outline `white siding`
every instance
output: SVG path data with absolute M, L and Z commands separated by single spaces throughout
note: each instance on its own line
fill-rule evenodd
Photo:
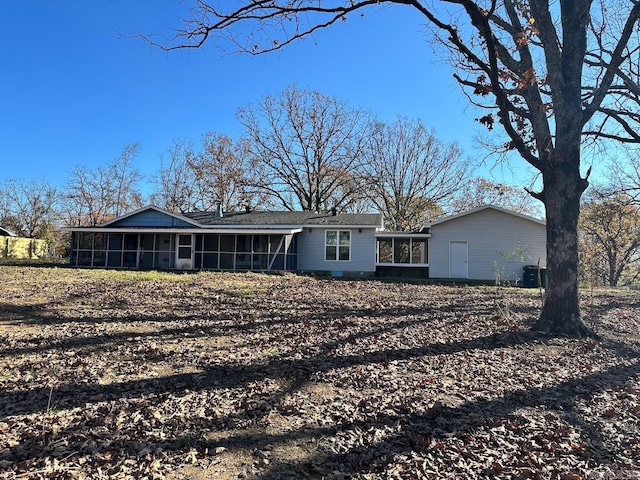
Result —
M 537 264 L 539 258 L 542 267 L 546 267 L 546 227 L 533 221 L 489 208 L 456 218 L 432 226 L 429 250 L 430 278 L 450 278 L 449 254 L 450 242 L 468 242 L 468 278 L 476 280 L 494 280 L 496 275 L 495 263 L 497 262 L 503 280 L 522 280 L 522 266 Z M 509 254 L 519 247 L 524 248 L 524 261 L 508 258 Z
M 338 227 L 329 228 L 305 228 L 298 236 L 298 270 L 303 271 L 357 272 L 371 273 L 375 271 L 375 256 L 376 248 L 375 229 Z M 349 261 L 325 261 L 325 230 L 339 230 L 351 230 L 351 248 Z

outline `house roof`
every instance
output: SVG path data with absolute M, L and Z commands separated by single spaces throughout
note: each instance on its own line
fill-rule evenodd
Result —
M 17 235 L 5 228 L 1 227 L 0 228 L 0 236 L 8 236 L 13 237 L 17 236 Z
M 540 219 L 511 210 L 493 205 L 487 205 L 479 207 L 470 210 L 453 215 L 447 216 L 434 221 L 427 224 L 426 227 L 430 227 L 469 215 L 485 210 L 490 209 L 504 213 L 543 225 L 547 225 L 545 221 Z
M 126 225 L 118 225 L 122 220 L 130 218 L 146 211 L 155 211 L 184 222 L 185 224 L 171 226 L 170 231 L 205 229 L 212 233 L 216 230 L 226 231 L 239 230 L 266 231 L 285 230 L 294 233 L 304 227 L 332 227 L 382 228 L 382 214 L 341 214 L 285 211 L 256 211 L 226 212 L 221 216 L 215 212 L 193 212 L 181 214 L 168 211 L 155 206 L 147 206 L 103 223 L 95 227 L 72 227 L 63 229 L 69 231 L 121 231 L 125 229 L 140 231 L 142 229 L 152 231 L 156 229 L 167 230 L 168 226 L 154 225 L 146 222 L 138 226 L 133 224 Z
M 378 214 L 339 214 L 290 211 L 251 211 L 249 212 L 225 212 L 221 218 L 214 212 L 197 212 L 185 213 L 184 216 L 204 226 L 331 226 L 382 227 L 382 216 Z

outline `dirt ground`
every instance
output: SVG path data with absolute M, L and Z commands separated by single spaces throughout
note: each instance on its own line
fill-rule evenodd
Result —
M 433 479 L 517 478 L 577 480 L 582 479 L 640 479 L 640 294 L 633 292 L 584 292 L 584 319 L 600 336 L 596 339 L 551 338 L 529 331 L 542 305 L 539 291 L 511 288 L 451 286 L 271 275 L 215 273 L 181 274 L 0 266 L 0 478 L 145 479 Z

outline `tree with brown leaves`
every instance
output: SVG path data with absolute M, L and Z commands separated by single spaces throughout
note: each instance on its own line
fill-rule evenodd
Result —
M 593 191 L 583 202 L 580 219 L 580 237 L 581 262 L 583 278 L 593 284 L 614 287 L 635 282 L 640 274 L 638 263 L 640 259 L 640 209 L 629 195 L 622 193 L 611 195 L 605 192 Z

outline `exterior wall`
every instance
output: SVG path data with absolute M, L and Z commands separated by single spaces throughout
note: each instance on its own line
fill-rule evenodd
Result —
M 450 278 L 449 253 L 450 242 L 466 241 L 468 245 L 468 278 L 475 280 L 496 280 L 496 262 L 502 280 L 522 280 L 522 266 L 537 264 L 539 258 L 541 267 L 546 267 L 546 227 L 538 223 L 506 213 L 491 209 L 486 209 L 432 226 L 430 232 L 429 256 L 430 278 Z M 508 258 L 510 253 L 519 247 L 523 249 L 524 263 L 518 259 Z
M 151 227 L 155 228 L 170 227 L 193 227 L 193 225 L 176 218 L 154 210 L 147 210 L 110 224 L 109 227 Z
M 298 270 L 303 272 L 316 271 L 328 271 L 341 276 L 342 272 L 361 272 L 369 274 L 375 272 L 376 250 L 375 228 L 350 228 L 337 226 L 330 228 L 320 227 L 304 228 L 302 232 L 298 234 Z M 351 238 L 350 261 L 325 261 L 325 234 L 326 230 L 351 230 Z

